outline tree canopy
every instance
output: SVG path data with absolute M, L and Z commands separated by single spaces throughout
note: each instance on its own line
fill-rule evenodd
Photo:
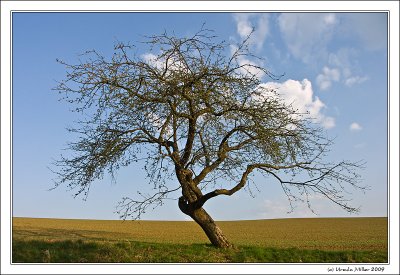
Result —
M 305 113 L 301 113 L 281 98 L 278 91 L 260 85 L 262 77 L 279 78 L 266 69 L 248 60 L 256 58 L 249 49 L 248 38 L 235 46 L 219 40 L 212 31 L 203 28 L 191 37 L 177 37 L 168 33 L 147 37 L 148 53 L 138 54 L 135 46 L 118 43 L 111 58 L 107 58 L 94 50 L 85 52 L 77 64 L 71 64 L 59 60 L 67 69 L 66 79 L 59 82 L 56 88 L 75 109 L 85 115 L 76 127 L 69 130 L 78 134 L 79 140 L 70 144 L 71 156 L 61 158 L 56 162 L 57 186 L 65 183 L 78 194 L 87 195 L 93 181 L 102 177 L 105 171 L 113 175 L 116 170 L 139 160 L 146 151 L 145 168 L 149 179 L 156 189 L 154 194 L 140 198 L 123 198 L 119 205 L 120 218 L 139 218 L 149 205 L 160 204 L 172 192 L 180 190 L 181 196 L 178 201 L 180 209 L 199 223 L 214 245 L 227 246 L 227 240 L 212 240 L 212 231 L 219 231 L 218 227 L 207 228 L 213 221 L 202 207 L 211 198 L 222 195 L 230 196 L 247 187 L 254 173 L 264 174 L 268 180 L 280 184 L 290 204 L 298 199 L 310 204 L 309 198 L 317 193 L 349 212 L 357 212 L 357 208 L 350 205 L 346 194 L 348 186 L 363 190 L 357 170 L 362 166 L 360 162 L 341 161 L 337 163 L 331 163 L 324 160 L 332 142 L 326 137 L 322 128 Z M 175 179 L 175 184 L 171 184 L 171 179 Z

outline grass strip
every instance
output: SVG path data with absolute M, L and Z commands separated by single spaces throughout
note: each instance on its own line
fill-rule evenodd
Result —
M 119 241 L 115 242 L 105 241 L 66 240 L 62 241 L 27 240 L 13 240 L 12 247 L 12 255 L 13 263 L 382 263 L 387 262 L 387 252 L 383 251 L 334 251 L 312 250 L 293 248 L 276 248 L 253 246 L 238 246 L 232 249 L 219 249 L 207 244 L 194 244 L 188 245 L 180 244 L 153 243 L 133 241 Z

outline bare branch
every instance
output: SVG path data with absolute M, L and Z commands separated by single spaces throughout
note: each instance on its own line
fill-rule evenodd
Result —
M 138 192 L 142 199 L 143 200 L 136 200 L 126 197 L 122 198 L 122 200 L 118 203 L 116 213 L 120 215 L 120 218 L 125 220 L 129 218 L 136 220 L 141 218 L 142 214 L 146 213 L 147 208 L 152 207 L 153 211 L 157 207 L 163 205 L 163 201 L 169 199 L 168 194 L 176 191 L 180 189 L 180 186 L 176 188 L 171 190 L 165 189 L 160 190 L 156 193 L 152 195 L 144 195 Z
M 160 35 L 148 36 L 145 42 L 150 51 L 140 54 L 133 50 L 133 46 L 118 42 L 110 59 L 93 50 L 85 52 L 75 64 L 59 61 L 67 70 L 65 80 L 59 82 L 55 89 L 64 96 L 64 100 L 74 106 L 75 110 L 89 117 L 87 121 L 82 121 L 69 131 L 79 136 L 76 142 L 69 144 L 70 153 L 55 162 L 55 172 L 59 177 L 56 182 L 56 186 L 66 183 L 70 189 L 75 189 L 86 197 L 92 183 L 108 172 L 113 176 L 115 171 L 140 159 L 145 159 L 145 172 L 155 190 L 155 194 L 143 196 L 143 200 L 123 199 L 119 206 L 123 218 L 136 214 L 141 214 L 148 206 L 161 203 L 171 191 L 166 186 L 173 179 L 179 183 L 182 194 L 179 204 L 186 211 L 195 211 L 211 198 L 221 195 L 232 195 L 241 190 L 248 189 L 252 174 L 257 171 L 278 181 L 291 204 L 302 196 L 309 206 L 311 194 L 320 194 L 351 213 L 356 210 L 345 196 L 349 186 L 363 191 L 366 187 L 360 186 L 361 181 L 357 172 L 361 167 L 360 163 L 342 162 L 331 164 L 324 161 L 332 141 L 325 137 L 323 130 L 310 118 L 294 109 L 292 105 L 285 103 L 278 93 L 261 85 L 261 76 L 278 80 L 279 76 L 273 74 L 261 65 L 264 61 L 251 53 L 248 44 L 251 34 L 238 45 L 231 45 L 218 39 L 214 33 L 203 26 L 199 32 L 187 37 L 177 37 L 166 32 Z M 232 55 L 227 55 L 226 48 L 234 49 Z M 300 196 L 290 191 L 299 188 Z

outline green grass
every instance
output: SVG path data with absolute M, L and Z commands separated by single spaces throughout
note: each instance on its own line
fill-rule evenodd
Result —
M 72 240 L 50 242 L 34 240 L 26 241 L 13 241 L 13 263 L 20 263 L 244 263 L 248 262 L 267 263 L 341 263 L 382 262 L 387 261 L 387 253 L 380 251 L 371 252 L 367 251 L 337 251 L 305 250 L 294 248 L 281 249 L 275 248 L 266 248 L 254 246 L 241 246 L 231 249 L 221 249 L 215 248 L 208 244 L 194 244 L 190 245 L 176 244 L 150 243 L 132 241 L 118 242 L 109 242 Z
M 218 249 L 211 246 L 201 229 L 193 222 L 145 221 L 124 221 L 76 220 L 46 219 L 13 218 L 13 233 L 12 254 L 14 263 L 32 263 L 45 262 L 68 263 L 129 263 L 134 262 L 157 263 L 202 263 L 237 263 L 248 262 L 271 263 L 370 263 L 387 262 L 387 218 L 327 218 L 217 222 L 230 241 L 235 245 L 235 249 Z

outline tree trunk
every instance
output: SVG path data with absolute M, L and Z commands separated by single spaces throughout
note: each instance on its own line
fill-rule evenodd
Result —
M 227 239 L 220 228 L 219 228 L 211 217 L 203 208 L 199 208 L 199 209 L 194 210 L 190 215 L 201 227 L 206 234 L 210 241 L 213 245 L 221 248 L 225 248 L 232 247 L 232 246 Z
M 215 246 L 223 248 L 232 247 L 232 246 L 222 232 L 222 230 L 216 225 L 214 221 L 206 211 L 201 207 L 195 208 L 186 201 L 182 195 L 179 200 L 178 204 L 181 211 L 192 218 L 203 230 L 209 239 L 211 243 Z

